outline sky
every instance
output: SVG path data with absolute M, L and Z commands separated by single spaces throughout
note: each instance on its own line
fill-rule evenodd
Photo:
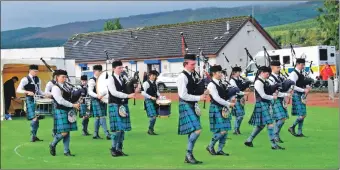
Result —
M 133 15 L 170 11 L 190 8 L 193 9 L 208 7 L 222 7 L 227 8 L 232 7 L 252 5 L 274 4 L 278 4 L 281 2 L 257 1 L 181 1 L 103 1 L 37 1 L 1 1 L 1 31 L 30 27 L 46 27 L 78 21 L 87 21 L 101 19 L 106 19 L 120 17 L 125 17 Z

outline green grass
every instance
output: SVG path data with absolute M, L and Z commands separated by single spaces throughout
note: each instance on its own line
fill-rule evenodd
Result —
M 172 108 L 173 112 L 171 117 L 167 118 L 158 119 L 156 123 L 156 132 L 161 135 L 155 136 L 150 136 L 146 134 L 148 124 L 148 120 L 142 106 L 142 101 L 138 101 L 136 106 L 130 105 L 132 120 L 132 131 L 126 133 L 124 147 L 124 151 L 130 156 L 113 158 L 109 152 L 111 141 L 103 140 L 93 140 L 91 136 L 86 137 L 82 136 L 80 130 L 71 133 L 71 149 L 72 153 L 76 154 L 76 157 L 67 157 L 63 156 L 63 145 L 62 140 L 57 147 L 57 156 L 53 157 L 49 154 L 48 144 L 52 139 L 51 135 L 52 121 L 50 117 L 41 120 L 38 135 L 44 142 L 30 143 L 29 140 L 30 122 L 24 119 L 9 121 L 2 121 L 1 126 L 1 162 L 2 168 L 90 168 L 167 168 L 255 168 L 338 168 L 339 140 L 339 116 L 337 108 L 308 107 L 308 116 L 305 121 L 304 126 L 304 133 L 309 138 L 297 138 L 290 135 L 287 130 L 296 117 L 291 117 L 284 126 L 282 130 L 281 136 L 285 143 L 281 145 L 287 148 L 285 151 L 271 151 L 268 136 L 266 130 L 262 131 L 254 141 L 254 148 L 248 148 L 243 144 L 253 128 L 247 123 L 254 105 L 247 105 L 247 112 L 241 128 L 242 135 L 239 136 L 229 135 L 232 139 L 228 140 L 224 150 L 232 155 L 228 157 L 214 156 L 209 155 L 205 148 L 212 137 L 212 133 L 209 130 L 208 107 L 203 112 L 201 119 L 203 128 L 202 133 L 196 144 L 194 152 L 197 159 L 205 162 L 201 165 L 193 165 L 183 164 L 187 142 L 187 136 L 181 136 L 177 135 L 178 114 L 178 103 L 173 101 Z M 93 119 L 90 119 L 90 132 L 93 133 Z M 81 121 L 78 121 L 78 129 L 81 129 Z M 104 135 L 101 128 L 101 134 L 102 138 Z
M 309 19 L 296 22 L 287 24 L 280 25 L 276 26 L 266 27 L 266 31 L 272 32 L 281 31 L 295 30 L 300 29 L 315 29 L 319 27 L 318 23 L 317 23 L 316 19 L 312 18 L 314 19 Z

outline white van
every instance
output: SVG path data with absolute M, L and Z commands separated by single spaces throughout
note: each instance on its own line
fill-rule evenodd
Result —
M 315 80 L 318 75 L 319 77 L 327 62 L 331 67 L 334 73 L 336 73 L 336 50 L 335 46 L 310 46 L 308 47 L 300 47 L 294 48 L 296 58 L 300 58 L 301 56 L 305 56 L 307 63 L 306 61 L 305 71 L 308 72 L 310 68 L 310 61 L 313 61 L 311 69 L 314 73 L 309 76 Z M 290 74 L 294 69 L 293 65 L 293 61 L 295 65 L 296 60 L 292 56 L 292 51 L 290 47 L 286 49 L 272 50 L 267 51 L 270 56 L 271 56 L 271 60 L 280 60 L 281 64 L 285 64 L 285 71 Z M 257 69 L 254 62 L 250 62 L 247 67 L 248 72 L 247 76 L 249 80 L 254 81 Z M 257 64 L 261 66 L 265 65 L 266 60 L 265 57 L 265 51 L 259 51 L 254 58 L 254 59 Z M 245 78 L 245 70 L 243 75 Z

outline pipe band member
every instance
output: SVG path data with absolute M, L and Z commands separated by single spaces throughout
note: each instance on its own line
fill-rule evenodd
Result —
M 54 117 L 55 121 L 54 122 L 54 126 L 56 130 L 56 134 L 54 137 L 53 141 L 49 144 L 50 150 L 50 154 L 53 156 L 57 155 L 56 154 L 56 147 L 59 142 L 59 141 L 63 139 L 64 149 L 64 155 L 67 156 L 76 156 L 72 154 L 71 155 L 70 147 L 69 149 L 70 141 L 70 132 L 73 131 L 77 131 L 77 123 L 76 121 L 72 123 L 68 121 L 68 113 L 73 109 L 78 109 L 79 111 L 79 103 L 75 104 L 71 103 L 71 96 L 72 88 L 67 86 L 65 83 L 67 76 L 67 72 L 64 70 L 57 70 L 55 71 L 56 79 L 56 83 L 52 88 L 52 94 L 55 105 Z
M 193 149 L 196 142 L 201 132 L 200 117 L 196 115 L 195 110 L 195 105 L 198 101 L 206 99 L 206 95 L 202 94 L 197 94 L 194 90 L 198 87 L 197 84 L 198 80 L 194 76 L 195 67 L 196 63 L 196 54 L 186 54 L 184 57 L 184 62 L 183 64 L 184 68 L 183 72 L 179 75 L 177 80 L 178 94 L 180 99 L 179 104 L 179 114 L 178 135 L 188 135 L 188 143 L 187 152 L 185 158 L 186 163 L 194 164 L 198 164 L 203 162 L 195 159 L 193 155 Z
M 37 133 L 39 128 L 39 121 L 42 117 L 35 114 L 35 103 L 34 96 L 37 95 L 45 95 L 45 94 L 41 89 L 41 81 L 38 76 L 37 76 L 39 72 L 38 69 L 38 65 L 30 65 L 29 68 L 29 74 L 25 77 L 22 78 L 18 87 L 17 88 L 17 93 L 21 93 L 26 95 L 26 105 L 27 119 L 32 121 L 31 122 L 30 127 L 31 125 L 31 142 L 39 141 L 43 141 L 37 137 Z
M 154 131 L 154 127 L 156 122 L 156 118 L 159 114 L 158 110 L 158 106 L 156 103 L 157 97 L 158 99 L 160 95 L 156 82 L 157 76 L 159 75 L 157 71 L 155 70 L 153 70 L 149 72 L 148 76 L 148 80 L 143 83 L 143 87 L 144 91 L 142 91 L 142 95 L 143 95 L 145 99 L 144 103 L 146 112 L 149 119 L 149 129 L 147 133 L 150 135 L 157 135 Z
M 302 102 L 301 96 L 304 95 L 302 94 L 306 95 L 310 92 L 310 87 L 309 87 L 304 83 L 305 77 L 303 74 L 303 70 L 305 69 L 305 59 L 299 57 L 296 61 L 296 65 L 295 70 L 290 73 L 289 78 L 291 80 L 295 82 L 296 84 L 294 87 L 294 93 L 292 97 L 292 115 L 297 117 L 296 121 L 293 124 L 288 130 L 293 136 L 300 137 L 305 137 L 302 131 L 304 120 L 307 115 L 306 108 L 306 104 Z M 295 128 L 298 124 L 298 132 L 296 135 L 295 131 Z
M 283 143 L 279 135 L 281 129 L 285 122 L 285 120 L 289 118 L 289 116 L 286 108 L 283 107 L 284 97 L 290 97 L 290 94 L 288 93 L 279 92 L 278 94 L 278 98 L 276 100 L 272 100 L 272 104 L 271 102 L 273 113 L 272 118 L 276 121 L 274 133 L 275 135 L 275 141 L 279 143 Z M 272 85 L 283 83 L 284 79 L 284 78 L 280 76 L 281 65 L 280 61 L 276 60 L 274 60 L 271 62 L 271 66 L 272 72 L 269 78 L 269 82 L 271 86 Z
M 126 94 L 126 83 L 121 75 L 123 69 L 121 60 L 117 60 L 112 63 L 113 74 L 112 77 L 108 79 L 107 84 L 109 92 L 109 104 L 108 104 L 110 127 L 112 143 L 112 146 L 110 150 L 112 157 L 123 156 L 129 156 L 123 152 L 123 143 L 125 136 L 125 131 L 131 131 L 130 114 L 128 104 L 128 98 L 134 98 L 135 94 L 136 93 Z M 124 112 L 124 114 L 120 114 L 120 112 Z
M 52 80 L 48 81 L 48 82 L 45 87 L 45 94 L 51 98 L 53 99 L 52 94 L 52 88 L 54 85 L 55 84 L 56 84 L 55 72 L 53 72 L 52 76 Z M 52 132 L 52 137 L 54 137 L 56 133 L 55 128 L 56 127 L 53 127 Z M 54 110 L 55 106 L 53 106 L 52 109 L 52 115 L 54 114 Z M 54 118 L 53 121 L 55 121 Z
M 80 106 L 79 113 L 79 117 L 82 118 L 82 135 L 84 136 L 88 136 L 92 134 L 89 134 L 88 129 L 89 118 L 90 116 L 87 104 L 85 99 L 82 99 Z M 88 87 L 87 83 L 88 79 L 87 75 L 82 75 L 81 78 L 81 83 L 79 87 L 78 87 L 81 91 L 81 97 L 87 97 L 88 95 L 87 91 Z
M 228 101 L 226 90 L 226 86 L 222 82 L 221 77 L 222 79 L 222 68 L 219 64 L 214 66 L 210 67 L 210 72 L 212 80 L 208 85 L 208 89 L 210 93 L 211 102 L 209 111 L 210 131 L 213 132 L 213 137 L 210 143 L 206 149 L 211 155 L 220 155 L 229 156 L 229 153 L 224 153 L 223 149 L 227 139 L 228 131 L 231 130 L 231 115 L 224 117 L 222 114 L 223 107 L 228 107 L 236 105 Z M 218 140 L 219 142 L 217 153 L 214 148 L 214 147 Z
M 97 94 L 96 87 L 96 82 L 99 76 L 102 72 L 102 66 L 100 65 L 94 65 L 93 68 L 94 77 L 90 78 L 88 82 L 88 93 L 91 98 L 91 109 L 94 119 L 95 117 L 94 124 L 94 134 L 93 139 L 102 139 L 99 135 L 99 128 L 101 125 L 106 135 L 106 139 L 109 140 L 111 139 L 110 136 L 109 132 L 107 128 L 106 120 L 107 112 L 107 104 L 101 101 L 101 100 L 104 96 L 99 95 L 101 94 Z
M 273 120 L 270 114 L 270 102 L 277 99 L 277 96 L 268 93 L 272 93 L 267 91 L 267 89 L 271 89 L 268 81 L 267 80 L 271 72 L 271 68 L 264 66 L 263 66 L 259 68 L 258 72 L 259 74 L 254 84 L 255 92 L 256 102 L 253 113 L 249 121 L 249 124 L 255 126 L 254 130 L 244 144 L 249 147 L 253 147 L 253 143 L 252 142 L 255 138 L 262 130 L 267 124 L 267 129 L 271 145 L 271 148 L 274 150 L 284 149 L 284 148 L 278 145 L 275 141 L 274 136 L 275 138 L 274 131 Z
M 232 115 L 235 116 L 234 131 L 234 133 L 232 134 L 239 135 L 241 134 L 240 129 L 243 118 L 245 114 L 245 109 L 243 104 L 241 104 L 241 100 L 245 100 L 244 97 L 245 96 L 237 96 L 236 104 L 234 108 L 232 110 Z M 232 74 L 231 72 L 230 82 L 231 86 L 236 87 L 237 87 L 241 90 L 239 91 L 243 91 L 247 88 L 245 83 L 240 77 L 240 75 L 242 71 L 241 67 L 236 66 L 232 68 Z

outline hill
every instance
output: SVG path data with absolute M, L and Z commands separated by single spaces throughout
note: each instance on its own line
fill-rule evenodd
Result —
M 95 32 L 102 31 L 104 23 L 109 20 L 114 20 L 112 19 L 104 19 L 100 20 L 69 23 L 45 28 L 33 27 L 15 30 L 1 32 L 1 48 L 18 48 L 41 47 L 60 46 L 71 36 L 78 33 Z M 124 28 L 128 28 L 168 24 L 211 19 L 236 16 L 247 15 L 251 14 L 252 8 L 251 6 L 242 6 L 244 7 L 224 8 L 219 8 L 215 7 L 207 8 L 202 8 L 194 10 L 190 9 L 180 10 L 149 14 L 138 15 L 120 18 L 120 22 Z M 293 5 L 271 6 L 254 6 L 255 17 L 263 27 L 280 25 L 304 20 L 316 17 L 318 13 L 315 8 L 321 7 L 324 3 L 321 1 L 312 1 Z

